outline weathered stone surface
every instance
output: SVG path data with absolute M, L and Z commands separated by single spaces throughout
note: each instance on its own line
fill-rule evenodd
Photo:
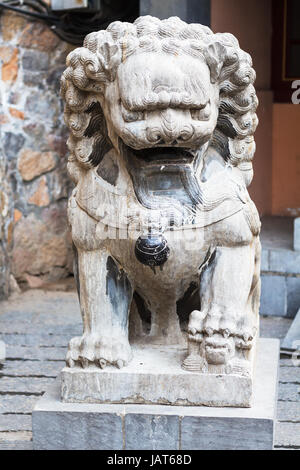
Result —
M 295 448 L 300 449 L 299 443 L 300 427 L 300 423 L 295 424 L 293 423 L 281 423 L 281 422 L 277 424 L 277 430 L 275 444 L 276 447 Z
M 51 383 L 52 383 L 54 379 L 50 377 L 25 377 L 15 375 L 11 377 L 5 376 L 1 376 L 0 385 L 0 389 L 1 395 L 14 393 L 16 396 L 29 394 L 36 395 L 41 395 Z
M 19 133 L 5 132 L 4 135 L 4 149 L 6 156 L 10 159 L 15 159 L 23 146 L 25 139 L 23 135 Z
M 40 51 L 48 52 L 52 52 L 59 44 L 59 39 L 46 25 L 41 22 L 36 22 L 33 24 L 28 24 L 24 30 L 20 38 L 19 43 L 20 47 L 31 49 L 36 49 Z
M 175 16 L 164 21 L 148 16 L 139 18 L 132 24 L 115 22 L 104 31 L 88 35 L 82 48 L 75 49 L 68 57 L 67 68 L 62 77 L 62 96 L 65 102 L 65 120 L 70 130 L 68 145 L 71 154 L 68 169 L 76 186 L 70 198 L 68 215 L 77 252 L 78 280 L 84 327 L 83 337 L 73 338 L 69 345 L 66 368 L 63 372 L 63 395 L 65 400 L 204 404 L 212 406 L 249 406 L 253 387 L 253 365 L 258 334 L 260 251 L 259 235 L 260 225 L 258 213 L 246 189 L 254 176 L 251 162 L 254 155 L 253 137 L 257 124 L 256 109 L 258 103 L 253 86 L 255 75 L 250 57 L 242 51 L 233 35 L 213 33 L 208 27 L 197 24 L 189 25 Z M 133 298 L 140 310 L 135 316 L 130 314 Z M 247 138 L 239 123 L 247 119 Z M 124 49 L 124 35 L 130 37 L 130 45 Z M 124 374 L 109 368 L 126 366 Z M 180 347 L 188 340 L 188 348 L 180 355 Z M 141 355 L 135 343 L 147 346 Z M 176 344 L 177 354 L 170 346 Z M 225 76 L 230 86 L 224 86 Z
M 44 348 L 35 346 L 31 347 L 12 345 L 7 346 L 7 359 L 38 360 L 43 361 L 47 360 L 64 361 L 66 353 L 66 348 L 60 347 L 61 348 L 54 347 L 50 347 Z
M 294 250 L 296 251 L 300 251 L 300 217 L 294 219 L 294 236 L 293 240 L 294 244 Z
M 231 418 L 225 419 L 215 418 L 206 419 L 195 417 L 183 417 L 181 427 L 182 450 L 272 450 L 273 444 L 274 420 L 262 420 L 252 419 L 242 420 Z
M 18 50 L 16 47 L 13 51 L 11 56 L 7 62 L 5 60 L 2 66 L 2 80 L 6 82 L 7 81 L 12 82 L 16 80 L 18 73 Z
M 33 450 L 33 445 L 31 441 L 21 440 L 7 441 L 1 440 L 0 443 L 0 450 Z
M 285 401 L 280 401 L 278 402 L 277 411 L 277 418 L 279 421 L 300 423 L 300 408 L 299 401 L 295 402 Z M 299 446 L 300 444 L 300 437 L 299 435 L 298 444 Z
M 0 414 L 0 432 L 7 431 L 11 432 L 20 431 L 31 431 L 32 426 L 31 425 L 31 417 L 30 415 L 16 414 L 5 414 L 7 415 Z
M 275 276 L 277 275 L 270 276 L 262 275 L 261 279 L 262 283 L 262 289 L 260 309 L 260 313 L 264 315 L 285 316 L 287 313 L 287 293 L 286 280 L 284 276 Z
M 48 69 L 49 65 L 49 55 L 45 53 L 28 50 L 24 52 L 22 59 L 22 63 L 24 70 L 27 70 L 37 72 L 44 71 Z
M 284 339 L 282 346 L 285 349 L 293 350 L 300 349 L 300 310 L 299 310 Z
M 71 252 L 67 236 L 67 227 L 61 228 L 62 208 L 51 208 L 56 211 L 57 217 L 56 223 L 51 226 L 42 220 L 38 220 L 34 214 L 31 214 L 27 217 L 23 217 L 16 226 L 14 232 L 14 246 L 12 271 L 17 280 L 24 279 L 25 272 L 31 275 L 40 275 L 46 273 L 51 273 L 51 269 L 55 267 L 61 266 L 68 272 L 65 267 L 71 266 Z M 45 199 L 35 199 L 35 203 L 40 203 Z M 37 247 L 39 247 L 38 256 L 37 255 Z
M 1 374 L 7 376 L 17 376 L 21 375 L 25 377 L 28 376 L 34 377 L 32 376 L 56 377 L 61 369 L 64 365 L 64 361 L 49 361 L 45 362 L 37 361 L 21 361 L 6 361 L 1 371 Z
M 29 204 L 33 204 L 39 207 L 49 206 L 50 200 L 48 188 L 46 176 L 43 176 L 39 179 L 38 184 L 30 198 L 29 197 L 28 202 Z
M 22 217 L 22 212 L 17 209 L 15 209 L 14 212 L 14 222 L 17 223 Z
M 136 414 L 130 413 L 125 415 L 125 427 L 124 431 L 125 437 L 125 450 L 133 450 L 137 449 L 142 450 L 163 450 L 174 449 L 179 450 L 179 416 L 169 416 L 142 414 Z
M 61 347 L 65 347 L 71 339 L 70 335 L 66 336 L 62 335 L 49 335 L 45 333 L 41 334 L 21 334 L 14 336 L 9 334 L 5 334 L 1 335 L 1 340 L 3 340 L 7 346 L 10 345 L 29 346 L 33 346 L 37 344 L 42 347 L 54 347 L 52 346 Z
M 4 41 L 10 41 L 14 39 L 16 34 L 20 33 L 24 29 L 27 24 L 27 20 L 23 16 L 13 12 L 7 11 L 2 13 L 1 24 L 2 27 L 1 30 L 2 37 Z
M 299 384 L 293 383 L 280 383 L 279 386 L 278 399 L 284 401 L 299 401 L 300 395 L 300 388 Z M 295 369 L 298 370 L 300 376 L 300 368 L 298 367 Z
M 55 166 L 56 162 L 54 156 L 52 152 L 38 152 L 31 149 L 23 149 L 20 153 L 18 163 L 18 169 L 20 172 L 22 177 L 24 181 L 29 181 L 38 176 L 42 174 L 52 170 Z
M 39 412 L 33 411 L 33 418 L 34 448 L 40 450 L 99 450 L 103 449 L 110 450 L 120 450 L 123 448 L 122 430 L 122 417 L 115 414 L 107 413 L 71 413 L 67 414 L 58 412 L 54 414 L 45 412 Z
M 275 272 L 281 273 L 296 274 L 300 274 L 300 252 L 295 252 L 291 250 L 270 250 L 270 263 L 269 268 L 270 266 L 270 271 Z
M 287 285 L 287 315 L 293 319 L 296 315 L 299 309 L 300 303 L 300 276 L 298 277 L 287 277 L 286 281 Z
M 252 402 L 252 379 L 238 374 L 234 375 L 209 374 L 185 371 L 181 367 L 182 361 L 186 354 L 186 349 L 172 348 L 151 345 L 151 347 L 133 348 L 133 358 L 129 365 L 120 370 L 110 367 L 103 370 L 91 366 L 84 369 L 79 367 L 73 368 L 65 367 L 62 371 L 62 399 L 67 402 L 110 403 L 139 403 L 195 406 L 199 405 L 212 406 L 224 406 L 249 407 Z
M 15 108 L 10 107 L 9 110 L 11 116 L 18 119 L 24 120 L 24 112 Z
M 298 383 L 300 386 L 300 367 L 281 367 L 280 370 L 279 379 L 281 383 Z
M 278 357 L 278 341 L 266 340 L 264 350 L 260 352 L 264 358 L 264 362 L 258 355 L 258 363 L 257 378 L 255 382 L 254 404 L 252 408 L 231 408 L 191 407 L 152 405 L 93 404 L 63 403 L 60 399 L 60 392 L 61 386 L 58 378 L 52 386 L 47 389 L 47 393 L 39 400 L 33 412 L 33 440 L 35 449 L 62 449 L 74 449 L 74 442 L 81 450 L 83 443 L 89 450 L 91 443 L 97 441 L 98 449 L 111 449 L 111 442 L 122 442 L 126 450 L 136 450 L 147 449 L 151 450 L 204 449 L 272 449 L 275 416 Z M 104 414 L 109 418 L 110 428 L 105 430 L 110 433 L 110 442 L 98 440 L 98 429 L 95 425 L 97 415 L 101 420 Z M 123 426 L 114 427 L 110 426 L 116 417 L 124 422 Z M 79 421 L 84 422 L 81 435 L 76 431 Z M 70 422 L 75 431 L 74 441 L 70 437 Z M 88 425 L 84 418 L 88 416 Z M 115 449 L 122 448 L 115 445 Z
M 4 363 L 6 356 L 6 347 L 4 342 L 2 341 L 0 341 L 0 364 Z
M 0 418 L 2 413 L 31 413 L 39 397 L 28 396 L 24 395 L 16 395 L 18 396 L 10 395 L 1 396 L 0 409 Z
M 269 250 L 263 248 L 261 254 L 261 270 L 262 272 L 267 271 L 269 271 Z

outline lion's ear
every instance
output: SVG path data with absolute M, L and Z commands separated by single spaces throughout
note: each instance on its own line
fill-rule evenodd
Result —
M 106 41 L 101 45 L 101 49 L 97 54 L 98 59 L 103 69 L 109 77 L 110 81 L 114 80 L 115 76 L 116 69 L 120 62 L 120 48 L 115 44 Z
M 223 67 L 224 62 L 226 58 L 226 49 L 224 45 L 220 42 L 215 42 L 208 45 L 205 52 L 205 56 L 206 60 L 211 72 L 211 80 L 214 84 L 218 79 L 221 71 Z

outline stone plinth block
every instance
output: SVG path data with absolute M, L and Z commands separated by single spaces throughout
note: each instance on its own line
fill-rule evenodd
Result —
M 116 450 L 120 449 L 135 450 L 177 450 L 208 449 L 212 450 L 231 449 L 256 450 L 272 449 L 275 420 L 277 391 L 277 377 L 279 353 L 279 340 L 261 339 L 258 344 L 258 357 L 255 377 L 253 406 L 249 408 L 232 408 L 130 404 L 117 404 L 65 403 L 60 400 L 60 378 L 49 387 L 48 391 L 38 402 L 33 412 L 33 448 L 43 450 L 50 449 Z
M 186 355 L 186 349 L 182 348 L 157 346 L 133 347 L 133 358 L 129 365 L 121 369 L 109 366 L 104 369 L 91 365 L 85 369 L 79 366 L 71 368 L 66 366 L 62 371 L 61 378 L 61 396 L 63 401 L 77 403 L 117 403 L 178 405 L 187 406 L 223 406 L 250 407 L 253 397 L 253 373 L 244 376 L 234 370 L 230 373 L 204 373 L 187 371 L 180 367 Z

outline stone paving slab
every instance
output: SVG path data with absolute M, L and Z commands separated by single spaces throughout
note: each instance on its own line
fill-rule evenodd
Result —
M 31 431 L 32 423 L 31 413 L 27 415 L 20 414 L 16 414 L 14 411 L 12 414 L 0 414 L 0 432 L 7 431 L 5 432 L 24 431 Z
M 6 413 L 13 413 L 30 414 L 37 401 L 39 397 L 38 396 L 16 395 L 6 395 L 0 397 L 0 415 Z
M 35 377 L 33 376 L 42 377 L 56 377 L 60 371 L 65 365 L 65 362 L 61 361 L 22 361 L 17 360 L 13 361 L 6 361 L 3 367 L 0 372 L 0 375 L 7 376 L 26 376 Z
M 62 325 L 58 325 L 39 323 L 33 323 L 21 322 L 13 323 L 7 320 L 5 321 L 0 321 L 0 328 L 1 334 L 24 334 L 33 333 L 33 331 L 38 332 L 42 331 L 47 333 L 49 335 L 57 335 L 74 336 L 82 334 L 82 325 L 78 324 L 72 325 L 73 324 Z
M 28 347 L 24 346 L 9 345 L 7 348 L 7 360 L 22 360 L 49 361 L 53 360 L 56 361 L 63 361 L 65 360 L 67 348 L 63 347 Z
M 299 389 L 300 387 L 300 368 L 298 367 L 286 367 L 282 366 L 281 368 L 280 366 L 279 377 L 279 381 L 282 383 L 292 383 L 299 384 Z
M 298 384 L 290 383 L 283 383 L 285 384 L 280 383 L 279 385 L 278 396 L 278 400 L 281 401 L 287 401 L 298 402 L 299 400 L 299 407 L 300 405 L 300 387 Z
M 13 441 L 2 441 L 0 437 L 0 450 L 26 450 L 33 450 L 33 445 L 32 441 L 17 440 Z
M 2 376 L 0 379 L 0 398 L 1 400 L 1 395 L 14 393 L 15 394 L 24 394 L 41 395 L 45 391 L 47 387 L 54 379 L 47 377 L 8 377 Z
M 276 427 L 275 440 L 275 447 L 283 447 L 300 449 L 300 423 L 285 423 L 279 422 Z
M 300 423 L 300 405 L 299 401 L 295 402 L 285 401 L 280 401 L 278 402 L 277 411 L 277 417 L 278 421 L 287 422 L 291 422 Z M 300 438 L 299 440 L 299 446 L 300 444 Z
M 38 334 L 34 333 L 30 334 L 6 334 L 0 335 L 0 339 L 4 341 L 8 345 L 26 346 L 41 347 L 65 347 L 73 335 L 67 335 L 69 336 L 61 335 L 49 335 L 48 333 L 44 333 Z M 44 329 L 46 332 L 46 325 Z

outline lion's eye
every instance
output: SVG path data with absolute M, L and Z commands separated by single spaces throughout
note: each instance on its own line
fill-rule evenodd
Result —
M 127 110 L 123 107 L 122 108 L 122 115 L 125 122 L 133 122 L 141 120 L 145 119 L 144 118 L 144 113 L 142 112 L 135 112 Z
M 205 107 L 200 109 L 192 109 L 190 110 L 191 116 L 193 120 L 199 120 L 204 121 L 209 119 L 210 117 L 211 111 L 211 107 L 210 100 Z

